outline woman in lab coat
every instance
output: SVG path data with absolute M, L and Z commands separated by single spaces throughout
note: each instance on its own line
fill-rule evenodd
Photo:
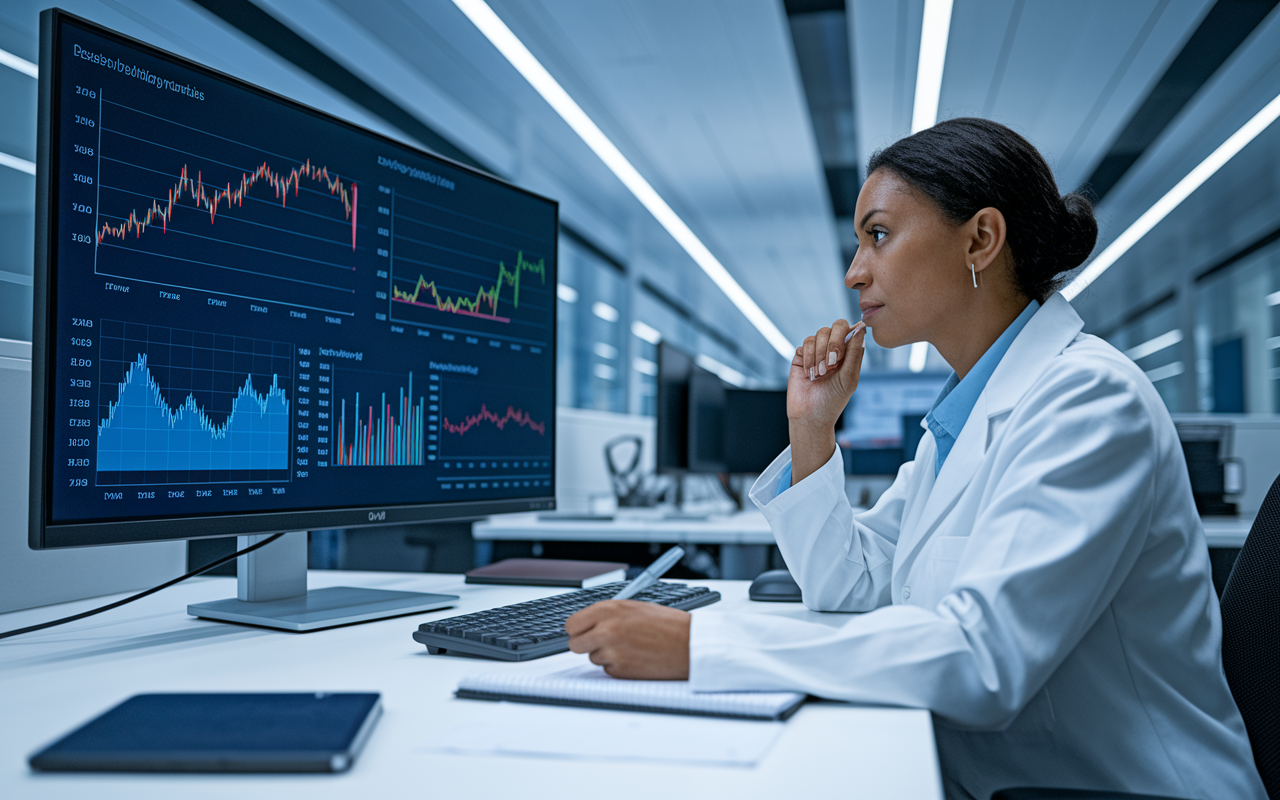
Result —
M 1168 412 L 1144 373 L 1110 344 L 1081 332 L 1084 323 L 1055 287 L 1090 254 L 1097 231 L 1089 201 L 1073 193 L 1060 198 L 1051 172 L 1035 148 L 1005 126 L 979 119 L 955 119 L 910 136 L 873 156 L 856 208 L 860 246 L 844 282 L 860 292 L 861 323 L 839 321 L 807 338 L 792 361 L 787 394 L 791 443 L 751 489 L 811 610 L 863 613 L 834 626 L 763 614 L 688 613 L 631 600 L 600 603 L 569 619 L 570 645 L 621 678 L 688 678 L 697 690 L 796 690 L 834 699 L 932 710 L 947 797 L 985 799 L 997 789 L 1020 785 L 1121 790 L 1190 798 L 1265 798 L 1244 727 L 1220 667 L 1221 623 L 1202 532 L 1178 439 Z M 916 455 L 872 509 L 855 514 L 847 499 L 833 425 L 856 390 L 867 325 L 883 347 L 929 341 L 956 372 L 928 416 Z

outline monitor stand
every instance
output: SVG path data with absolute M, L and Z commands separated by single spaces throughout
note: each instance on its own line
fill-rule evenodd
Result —
M 283 535 L 278 541 L 237 559 L 238 598 L 188 605 L 188 614 L 201 618 L 253 625 L 297 632 L 309 631 L 440 609 L 454 605 L 458 596 L 345 587 L 334 587 L 307 591 L 307 531 L 295 531 Z M 238 536 L 238 549 L 243 549 L 265 539 L 266 535 Z

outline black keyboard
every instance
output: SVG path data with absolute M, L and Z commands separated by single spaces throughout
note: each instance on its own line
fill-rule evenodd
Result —
M 412 637 L 426 646 L 430 654 L 442 654 L 450 651 L 510 661 L 523 661 L 567 651 L 569 637 L 565 630 L 565 622 L 574 613 L 594 603 L 612 598 L 626 583 L 618 582 L 421 624 Z M 721 600 L 720 593 L 701 587 L 659 582 L 632 598 L 688 611 Z

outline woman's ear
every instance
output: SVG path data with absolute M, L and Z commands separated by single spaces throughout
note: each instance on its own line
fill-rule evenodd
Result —
M 968 243 L 967 264 L 972 264 L 975 272 L 981 272 L 995 261 L 1004 248 L 1007 236 L 1007 228 L 1004 216 L 998 209 L 991 207 L 980 209 L 966 224 Z

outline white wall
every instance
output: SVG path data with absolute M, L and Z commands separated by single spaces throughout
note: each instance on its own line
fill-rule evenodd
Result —
M 4 457 L 0 462 L 0 613 L 149 587 L 185 572 L 185 542 L 108 546 L 65 550 L 35 551 L 28 548 L 28 513 L 31 383 L 31 343 L 0 339 L 0 452 Z
M 634 435 L 642 439 L 643 447 L 640 465 L 640 474 L 653 474 L 655 461 L 655 419 L 649 417 L 583 409 L 560 407 L 557 412 L 556 461 L 556 485 L 557 507 L 561 510 L 573 512 L 590 511 L 593 498 L 599 502 L 614 495 L 603 453 L 604 444 L 617 436 Z

